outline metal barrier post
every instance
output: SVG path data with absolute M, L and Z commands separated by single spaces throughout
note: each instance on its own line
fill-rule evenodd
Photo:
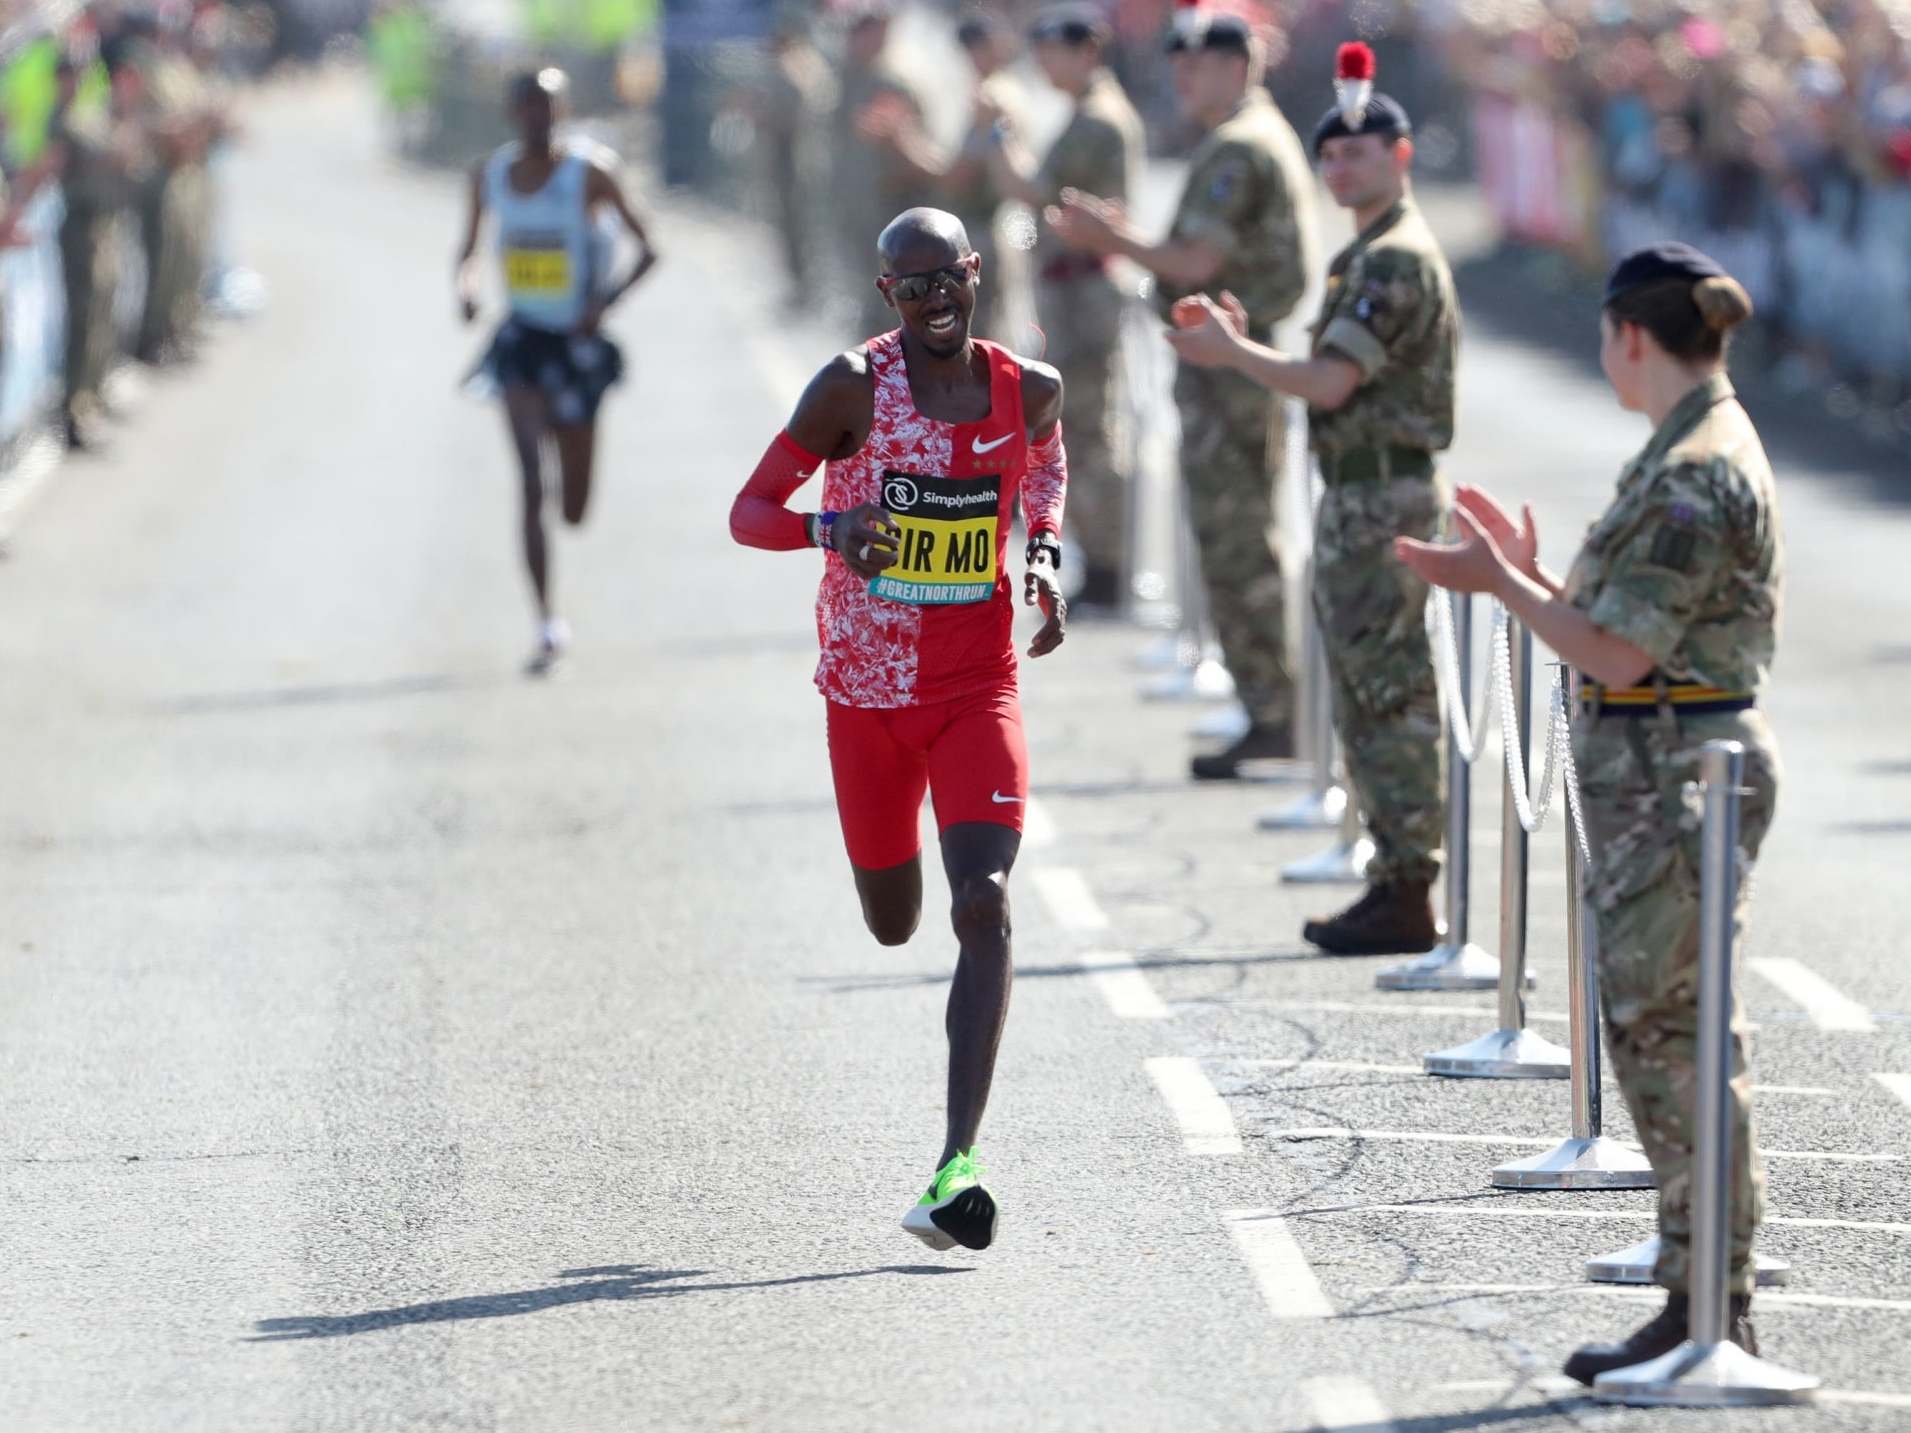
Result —
M 1331 829 L 1341 826 L 1349 800 L 1345 789 L 1335 782 L 1335 740 L 1332 715 L 1332 697 L 1323 641 L 1310 601 L 1305 610 L 1303 643 L 1304 653 L 1302 700 L 1297 704 L 1303 717 L 1302 729 L 1312 770 L 1310 789 L 1306 794 L 1257 818 L 1257 830 L 1268 831 Z M 1313 570 L 1311 558 L 1306 570 L 1306 587 L 1311 594 Z
M 1585 871 L 1570 807 L 1564 820 L 1567 881 L 1567 941 L 1571 1062 L 1572 1136 L 1544 1155 L 1505 1164 L 1493 1170 L 1492 1184 L 1498 1188 L 1565 1189 L 1652 1188 L 1656 1180 L 1646 1156 L 1603 1136 L 1596 929 L 1590 927 L 1584 897 Z
M 1448 797 L 1445 886 L 1446 939 L 1427 954 L 1377 973 L 1375 988 L 1394 991 L 1446 991 L 1492 989 L 1499 983 L 1500 963 L 1494 956 L 1469 940 L 1471 828 L 1471 765 L 1466 759 L 1452 721 L 1448 721 Z M 1463 705 L 1471 688 L 1472 600 L 1469 594 L 1453 600 L 1460 691 L 1450 697 Z M 1444 593 L 1435 593 L 1435 601 L 1448 601 Z
M 1704 826 L 1701 865 L 1698 1082 L 1692 1201 L 1692 1275 L 1688 1340 L 1660 1359 L 1599 1375 L 1593 1393 L 1603 1401 L 1640 1405 L 1699 1406 L 1759 1406 L 1811 1402 L 1821 1381 L 1751 1355 L 1731 1341 L 1728 1280 L 1729 1214 L 1732 1127 L 1729 1085 L 1732 1013 L 1732 933 L 1737 891 L 1739 800 L 1744 768 L 1744 746 L 1734 741 L 1711 741 L 1701 751 L 1701 776 L 1704 792 Z
M 1358 884 L 1364 881 L 1365 873 L 1374 853 L 1373 843 L 1363 833 L 1358 807 L 1351 795 L 1344 793 L 1338 834 L 1334 845 L 1315 856 L 1291 863 L 1281 869 L 1280 878 L 1284 884 Z
M 1528 840 L 1514 797 L 1511 760 L 1503 762 L 1500 941 L 1499 1029 L 1464 1045 L 1426 1055 L 1424 1062 L 1426 1073 L 1444 1076 L 1511 1079 L 1567 1077 L 1571 1063 L 1568 1051 L 1525 1028 Z M 1533 638 L 1523 625 L 1509 620 L 1511 729 L 1523 752 L 1530 748 L 1531 716 L 1530 677 Z

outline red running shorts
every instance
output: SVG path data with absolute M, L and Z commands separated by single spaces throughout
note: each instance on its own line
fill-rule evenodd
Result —
M 894 709 L 857 708 L 828 702 L 827 736 L 838 809 L 850 862 L 862 870 L 882 870 L 905 863 L 920 854 L 919 813 L 925 792 L 932 796 L 939 832 L 957 824 L 982 822 L 1022 829 L 1028 793 L 1028 762 L 1018 694 L 1013 686 L 986 690 L 942 703 Z

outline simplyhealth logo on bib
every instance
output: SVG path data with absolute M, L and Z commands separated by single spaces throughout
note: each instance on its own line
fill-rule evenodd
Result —
M 885 473 L 882 502 L 897 520 L 900 531 L 898 562 L 869 583 L 871 595 L 914 605 L 942 605 L 988 601 L 995 587 L 1000 481 L 999 474 L 962 480 L 889 471 Z

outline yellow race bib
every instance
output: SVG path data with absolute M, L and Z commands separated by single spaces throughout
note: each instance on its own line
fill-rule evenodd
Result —
M 564 296 L 571 290 L 571 257 L 563 248 L 507 248 L 503 255 L 506 286 L 513 295 L 549 298 Z
M 985 602 L 995 589 L 1000 482 L 997 475 L 961 480 L 892 472 L 885 473 L 883 504 L 896 518 L 901 531 L 897 563 L 870 583 L 872 595 L 917 606 Z

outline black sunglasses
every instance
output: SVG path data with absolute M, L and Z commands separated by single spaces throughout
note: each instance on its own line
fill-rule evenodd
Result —
M 954 293 L 967 285 L 973 277 L 973 264 L 966 259 L 956 265 L 948 266 L 926 273 L 893 277 L 886 281 L 887 293 L 903 302 L 919 302 L 935 288 L 943 287 Z

